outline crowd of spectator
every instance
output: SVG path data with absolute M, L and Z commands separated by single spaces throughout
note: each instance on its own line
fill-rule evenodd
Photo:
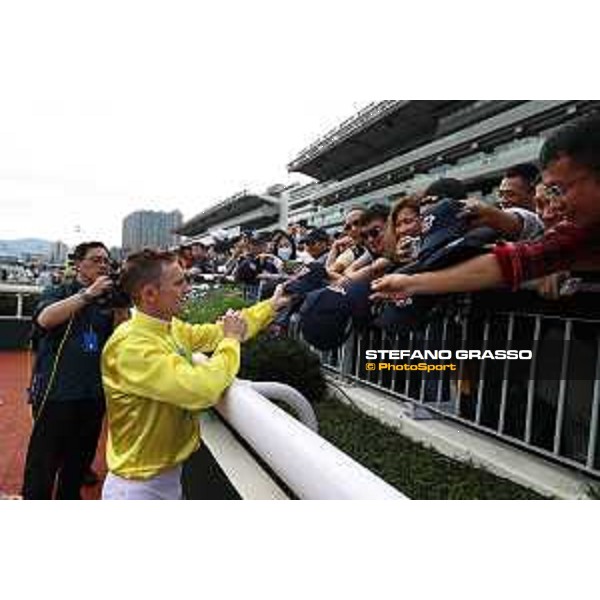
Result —
M 21 263 L 8 263 L 0 265 L 0 283 L 13 284 L 30 284 L 42 287 L 59 284 L 62 281 L 72 275 L 72 271 L 65 265 L 53 265 L 42 262 L 33 264 Z
M 455 179 L 439 179 L 418 193 L 396 195 L 389 203 L 350 207 L 346 212 L 342 228 L 338 231 L 308 226 L 306 222 L 291 225 L 286 231 L 246 231 L 232 240 L 218 240 L 209 246 L 194 242 L 179 249 L 180 261 L 193 282 L 218 278 L 243 284 L 258 299 L 270 297 L 277 283 L 283 283 L 294 299 L 286 315 L 277 320 L 277 327 L 284 331 L 295 313 L 302 325 L 303 306 L 310 304 L 311 328 L 318 327 L 320 304 L 313 299 L 322 290 L 337 291 L 363 304 L 367 293 L 375 313 L 387 302 L 401 309 L 414 296 L 479 290 L 494 287 L 535 290 L 544 298 L 556 300 L 575 289 L 565 284 L 584 262 L 593 270 L 594 238 L 580 244 L 578 236 L 586 237 L 590 229 L 586 223 L 594 217 L 582 216 L 576 193 L 593 193 L 590 187 L 578 190 L 588 178 L 596 177 L 595 153 L 600 153 L 598 146 L 600 119 L 588 117 L 565 127 L 551 137 L 544 146 L 540 164 L 518 164 L 506 169 L 493 198 L 470 193 L 465 183 Z M 596 208 L 589 201 L 582 211 L 595 214 Z M 339 305 L 347 305 L 348 299 L 338 297 Z M 578 176 L 573 185 L 570 178 L 571 171 Z M 540 259 L 528 259 L 539 252 L 544 256 Z M 589 249 L 590 256 L 581 256 L 582 249 Z M 339 336 L 332 336 L 331 344 L 339 343 Z

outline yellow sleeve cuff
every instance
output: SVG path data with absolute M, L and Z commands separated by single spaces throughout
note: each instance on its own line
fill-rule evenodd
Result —
M 248 333 L 247 338 L 253 337 L 260 331 L 269 325 L 275 317 L 276 312 L 273 308 L 271 300 L 266 300 L 261 302 L 260 302 L 249 308 L 243 310 L 242 313 L 248 325 Z

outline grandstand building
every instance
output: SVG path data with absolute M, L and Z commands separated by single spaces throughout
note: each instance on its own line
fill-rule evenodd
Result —
M 304 149 L 288 165 L 289 173 L 301 173 L 315 179 L 308 184 L 274 185 L 261 194 L 245 190 L 213 205 L 183 224 L 176 232 L 189 238 L 198 239 L 217 229 L 235 234 L 244 229 L 266 230 L 305 220 L 310 225 L 334 230 L 340 226 L 349 206 L 388 203 L 393 196 L 422 190 L 440 177 L 454 177 L 464 182 L 470 195 L 492 202 L 503 172 L 512 165 L 536 160 L 544 138 L 555 128 L 576 117 L 600 107 L 600 101 L 561 100 L 557 101 L 490 100 L 430 101 L 386 101 L 370 104 Z
M 266 230 L 276 228 L 287 223 L 287 214 L 288 196 L 291 188 L 277 184 L 270 187 L 262 193 L 255 193 L 245 189 L 213 205 L 182 224 L 177 230 L 178 233 L 191 239 L 200 239 L 216 230 L 223 230 L 234 236 L 242 230 Z
M 600 106 L 598 101 L 385 101 L 371 104 L 302 151 L 288 166 L 289 172 L 298 172 L 315 178 L 316 182 L 295 190 L 290 196 L 289 219 L 291 223 L 308 218 L 309 224 L 332 229 L 339 226 L 348 207 L 352 205 L 379 202 L 387 203 L 395 194 L 419 191 L 439 177 L 454 177 L 464 181 L 470 194 L 490 201 L 504 170 L 514 164 L 536 160 L 543 140 L 551 130 L 576 117 Z

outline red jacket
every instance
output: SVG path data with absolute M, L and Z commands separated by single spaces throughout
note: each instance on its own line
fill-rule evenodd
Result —
M 547 231 L 541 239 L 528 242 L 504 243 L 496 245 L 493 251 L 499 263 L 504 281 L 515 291 L 522 282 L 539 278 L 552 273 L 569 269 L 576 262 L 583 259 L 589 259 L 592 254 L 600 249 L 600 228 L 584 228 L 569 222 L 564 221 Z

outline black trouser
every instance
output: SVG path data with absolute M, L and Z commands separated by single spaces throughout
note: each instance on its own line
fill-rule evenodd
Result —
M 94 458 L 101 430 L 104 413 L 104 402 L 83 400 L 81 401 L 69 401 L 47 402 L 35 422 L 31 435 L 27 453 L 22 494 L 25 499 L 51 499 L 56 482 L 56 499 L 79 499 L 84 477 Z

